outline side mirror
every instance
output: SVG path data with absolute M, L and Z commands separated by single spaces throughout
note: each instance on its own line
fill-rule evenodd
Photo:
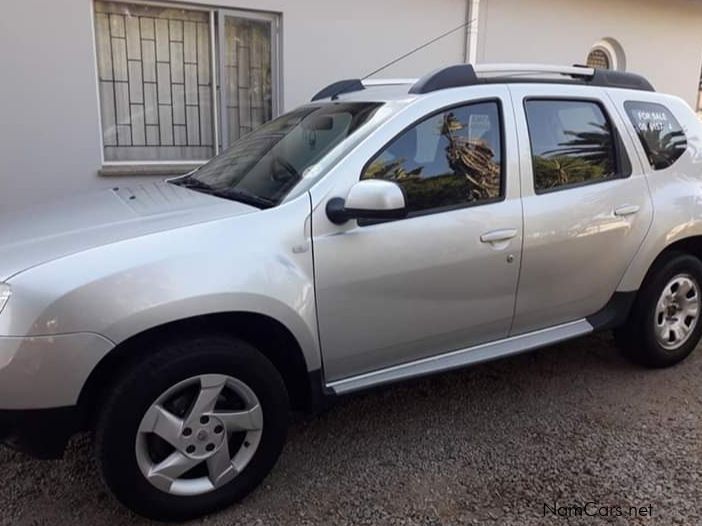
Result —
M 376 179 L 367 179 L 357 182 L 350 190 L 346 199 L 337 197 L 328 201 L 326 208 L 327 216 L 332 223 L 342 224 L 352 219 L 365 219 L 374 220 L 397 219 L 406 217 L 407 213 L 404 193 L 400 186 L 393 182 Z

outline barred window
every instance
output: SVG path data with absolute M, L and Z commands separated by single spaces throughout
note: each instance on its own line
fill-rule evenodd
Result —
M 103 144 L 105 162 L 194 162 L 207 160 L 236 139 L 271 119 L 277 112 L 275 65 L 277 58 L 277 19 L 274 15 L 141 4 L 95 1 L 95 27 Z M 215 80 L 220 83 L 215 90 Z
M 587 61 L 586 63 L 588 67 L 599 69 L 611 69 L 611 63 L 610 58 L 604 50 L 599 48 L 594 48 L 596 49 L 591 50 L 587 57 Z
M 228 138 L 229 143 L 256 128 L 272 118 L 272 91 L 271 86 L 272 78 L 270 25 L 266 21 L 246 19 L 235 17 L 227 17 L 225 23 L 224 67 L 229 81 L 225 98 Z

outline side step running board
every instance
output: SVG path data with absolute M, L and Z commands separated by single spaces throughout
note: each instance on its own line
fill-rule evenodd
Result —
M 339 380 L 326 385 L 337 394 L 344 394 L 376 386 L 446 371 L 516 354 L 587 334 L 593 331 L 593 327 L 587 320 L 582 319 L 552 327 L 500 340 L 442 354 Z

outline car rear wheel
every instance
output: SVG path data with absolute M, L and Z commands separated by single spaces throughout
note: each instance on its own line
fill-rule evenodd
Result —
M 185 520 L 215 511 L 240 499 L 254 489 L 273 467 L 284 445 L 288 421 L 288 398 L 283 381 L 274 366 L 260 353 L 245 342 L 230 337 L 196 337 L 187 341 L 166 345 L 130 370 L 111 391 L 100 417 L 96 432 L 96 454 L 106 483 L 118 500 L 141 515 L 158 520 Z
M 700 319 L 700 310 L 702 298 L 702 261 L 685 253 L 671 252 L 655 265 L 647 277 L 638 295 L 629 318 L 624 326 L 615 331 L 616 340 L 627 356 L 636 362 L 651 367 L 664 367 L 674 365 L 688 356 L 697 345 L 702 335 L 702 323 Z

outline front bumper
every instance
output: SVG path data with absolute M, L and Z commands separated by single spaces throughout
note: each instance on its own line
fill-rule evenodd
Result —
M 86 380 L 97 364 L 114 346 L 109 340 L 97 334 L 89 333 L 76 333 L 63 335 L 26 337 L 0 337 L 0 410 L 11 410 L 44 409 L 77 405 L 78 398 Z
M 40 458 L 57 458 L 61 456 L 70 437 L 79 429 L 81 424 L 80 411 L 77 405 L 82 388 L 96 365 L 113 347 L 113 343 L 99 335 L 90 333 L 78 333 L 61 335 L 30 337 L 0 337 L 0 442 Z
M 81 420 L 79 411 L 77 407 L 64 407 L 60 408 L 29 410 L 0 410 L 0 442 L 37 458 L 46 459 L 61 458 L 70 437 L 80 429 Z

